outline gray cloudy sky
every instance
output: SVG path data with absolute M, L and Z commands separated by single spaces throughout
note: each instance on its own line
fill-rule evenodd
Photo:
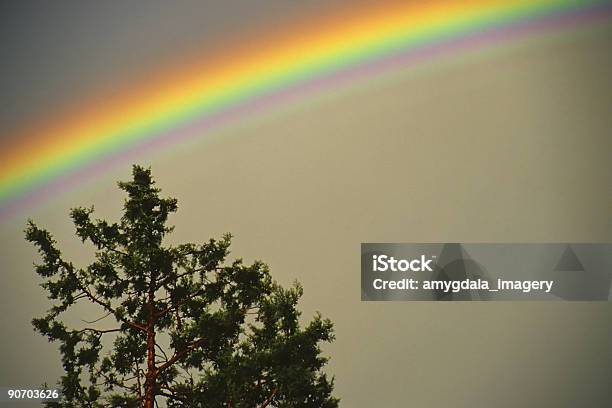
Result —
M 302 307 L 306 317 L 319 310 L 336 323 L 337 341 L 326 349 L 344 408 L 399 407 L 607 407 L 612 373 L 612 308 L 609 303 L 364 303 L 360 301 L 360 242 L 517 242 L 612 241 L 612 169 L 610 165 L 612 86 L 611 26 L 602 24 L 568 31 L 561 35 L 516 42 L 496 53 L 472 52 L 457 58 L 442 58 L 389 74 L 372 83 L 341 89 L 217 131 L 208 136 L 141 159 L 152 167 L 164 192 L 179 199 L 179 212 L 174 219 L 176 241 L 202 241 L 230 230 L 236 237 L 232 255 L 269 262 L 273 275 L 284 285 L 298 278 L 306 287 Z M 0 87 L 3 93 L 0 123 L 5 130 L 79 102 L 92 91 L 136 78 L 164 58 L 227 45 L 254 29 L 310 13 L 326 13 L 326 2 L 195 2 L 3 2 L 0 6 Z M 61 369 L 55 347 L 31 331 L 29 320 L 47 307 L 31 265 L 37 256 L 22 234 L 27 215 L 54 232 L 66 253 L 78 264 L 87 262 L 87 253 L 75 239 L 67 215 L 69 207 L 95 204 L 100 217 L 118 217 L 122 198 L 114 181 L 129 178 L 130 163 L 125 163 L 83 185 L 0 225 L 0 297 L 5 312 L 1 314 L 0 385 L 31 385 L 55 381 Z

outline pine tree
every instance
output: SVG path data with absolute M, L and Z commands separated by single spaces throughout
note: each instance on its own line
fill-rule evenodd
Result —
M 35 244 L 42 258 L 36 270 L 53 305 L 46 315 L 32 320 L 35 330 L 59 345 L 65 373 L 60 380 L 61 399 L 48 405 L 59 407 L 153 407 L 159 404 L 171 407 L 302 407 L 325 408 L 338 406 L 338 399 L 332 396 L 333 380 L 322 371 L 328 360 L 321 355 L 320 343 L 333 341 L 332 323 L 318 314 L 305 326 L 301 325 L 297 304 L 303 290 L 298 283 L 287 289 L 274 282 L 266 265 L 259 261 L 247 266 L 240 259 L 227 263 L 231 235 L 199 244 L 165 245 L 165 239 L 174 229 L 167 225 L 169 215 L 177 211 L 177 199 L 161 197 L 149 170 L 134 165 L 132 181 L 117 183 L 127 194 L 121 219 L 115 223 L 93 218 L 94 208 L 74 208 L 70 214 L 76 229 L 76 236 L 84 243 L 94 244 L 95 258 L 87 267 L 78 267 L 64 259 L 52 235 L 29 220 L 25 238 Z M 90 303 L 100 310 L 99 317 L 78 327 L 70 327 L 62 320 L 65 311 L 78 312 L 80 303 Z

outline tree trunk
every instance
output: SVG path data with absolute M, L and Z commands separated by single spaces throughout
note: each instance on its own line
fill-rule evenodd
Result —
M 154 294 L 152 290 L 150 290 L 148 298 L 149 318 L 147 324 L 147 371 L 145 381 L 144 408 L 154 408 L 156 389 L 156 381 L 157 373 L 155 365 L 155 321 L 154 298 Z
M 145 389 L 144 408 L 154 408 L 155 395 L 156 381 L 156 376 L 155 361 L 154 357 L 155 349 L 155 334 L 153 330 L 147 334 L 147 370 L 145 382 Z

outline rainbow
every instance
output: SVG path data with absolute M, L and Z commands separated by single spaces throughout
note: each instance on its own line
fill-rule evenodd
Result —
M 284 35 L 272 37 L 262 36 L 225 54 L 208 55 L 154 76 L 149 80 L 123 92 L 121 96 L 106 103 L 93 102 L 81 110 L 56 119 L 49 123 L 41 123 L 20 134 L 9 137 L 0 150 L 0 218 L 14 213 L 26 204 L 54 196 L 65 187 L 77 184 L 114 164 L 123 163 L 138 155 L 194 137 L 201 137 L 212 129 L 314 92 L 326 90 L 338 84 L 366 80 L 395 67 L 401 67 L 440 54 L 498 42 L 536 32 L 558 30 L 568 26 L 611 18 L 612 5 L 607 1 L 540 0 L 456 1 L 386 3 L 378 2 L 313 21 L 304 21 L 296 27 L 286 29 Z

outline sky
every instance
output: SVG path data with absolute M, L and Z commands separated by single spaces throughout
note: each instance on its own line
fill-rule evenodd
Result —
M 566 29 L 562 34 L 514 40 L 500 48 L 470 50 L 458 56 L 443 56 L 390 71 L 364 84 L 345 85 L 214 130 L 210 135 L 136 157 L 141 164 L 150 165 L 164 193 L 179 199 L 179 211 L 172 219 L 175 241 L 203 241 L 228 231 L 235 235 L 232 254 L 250 261 L 260 258 L 270 265 L 272 275 L 284 285 L 298 279 L 306 290 L 301 307 L 306 318 L 319 311 L 335 323 L 337 341 L 325 348 L 342 407 L 427 407 L 606 406 L 612 374 L 612 308 L 608 302 L 391 302 L 369 303 L 360 301 L 360 242 L 612 242 L 612 169 L 609 158 L 612 147 L 612 82 L 611 25 L 607 22 Z M 0 138 L 12 138 L 16 129 L 70 110 L 94 95 L 119 95 L 123 85 L 139 80 L 166 65 L 232 46 L 257 33 L 304 19 L 317 19 L 332 11 L 326 1 L 230 1 L 218 2 L 47 2 L 3 2 L 0 8 L 0 88 L 4 96 L 0 113 Z M 118 218 L 123 197 L 114 182 L 129 179 L 131 162 L 124 161 L 79 185 L 0 223 L 0 298 L 3 306 L 0 386 L 53 383 L 62 372 L 56 347 L 32 331 L 29 321 L 48 307 L 33 268 L 36 252 L 22 237 L 27 217 L 53 232 L 67 255 L 78 264 L 86 264 L 90 252 L 81 248 L 68 218 L 69 207 L 94 205 L 100 218 Z

